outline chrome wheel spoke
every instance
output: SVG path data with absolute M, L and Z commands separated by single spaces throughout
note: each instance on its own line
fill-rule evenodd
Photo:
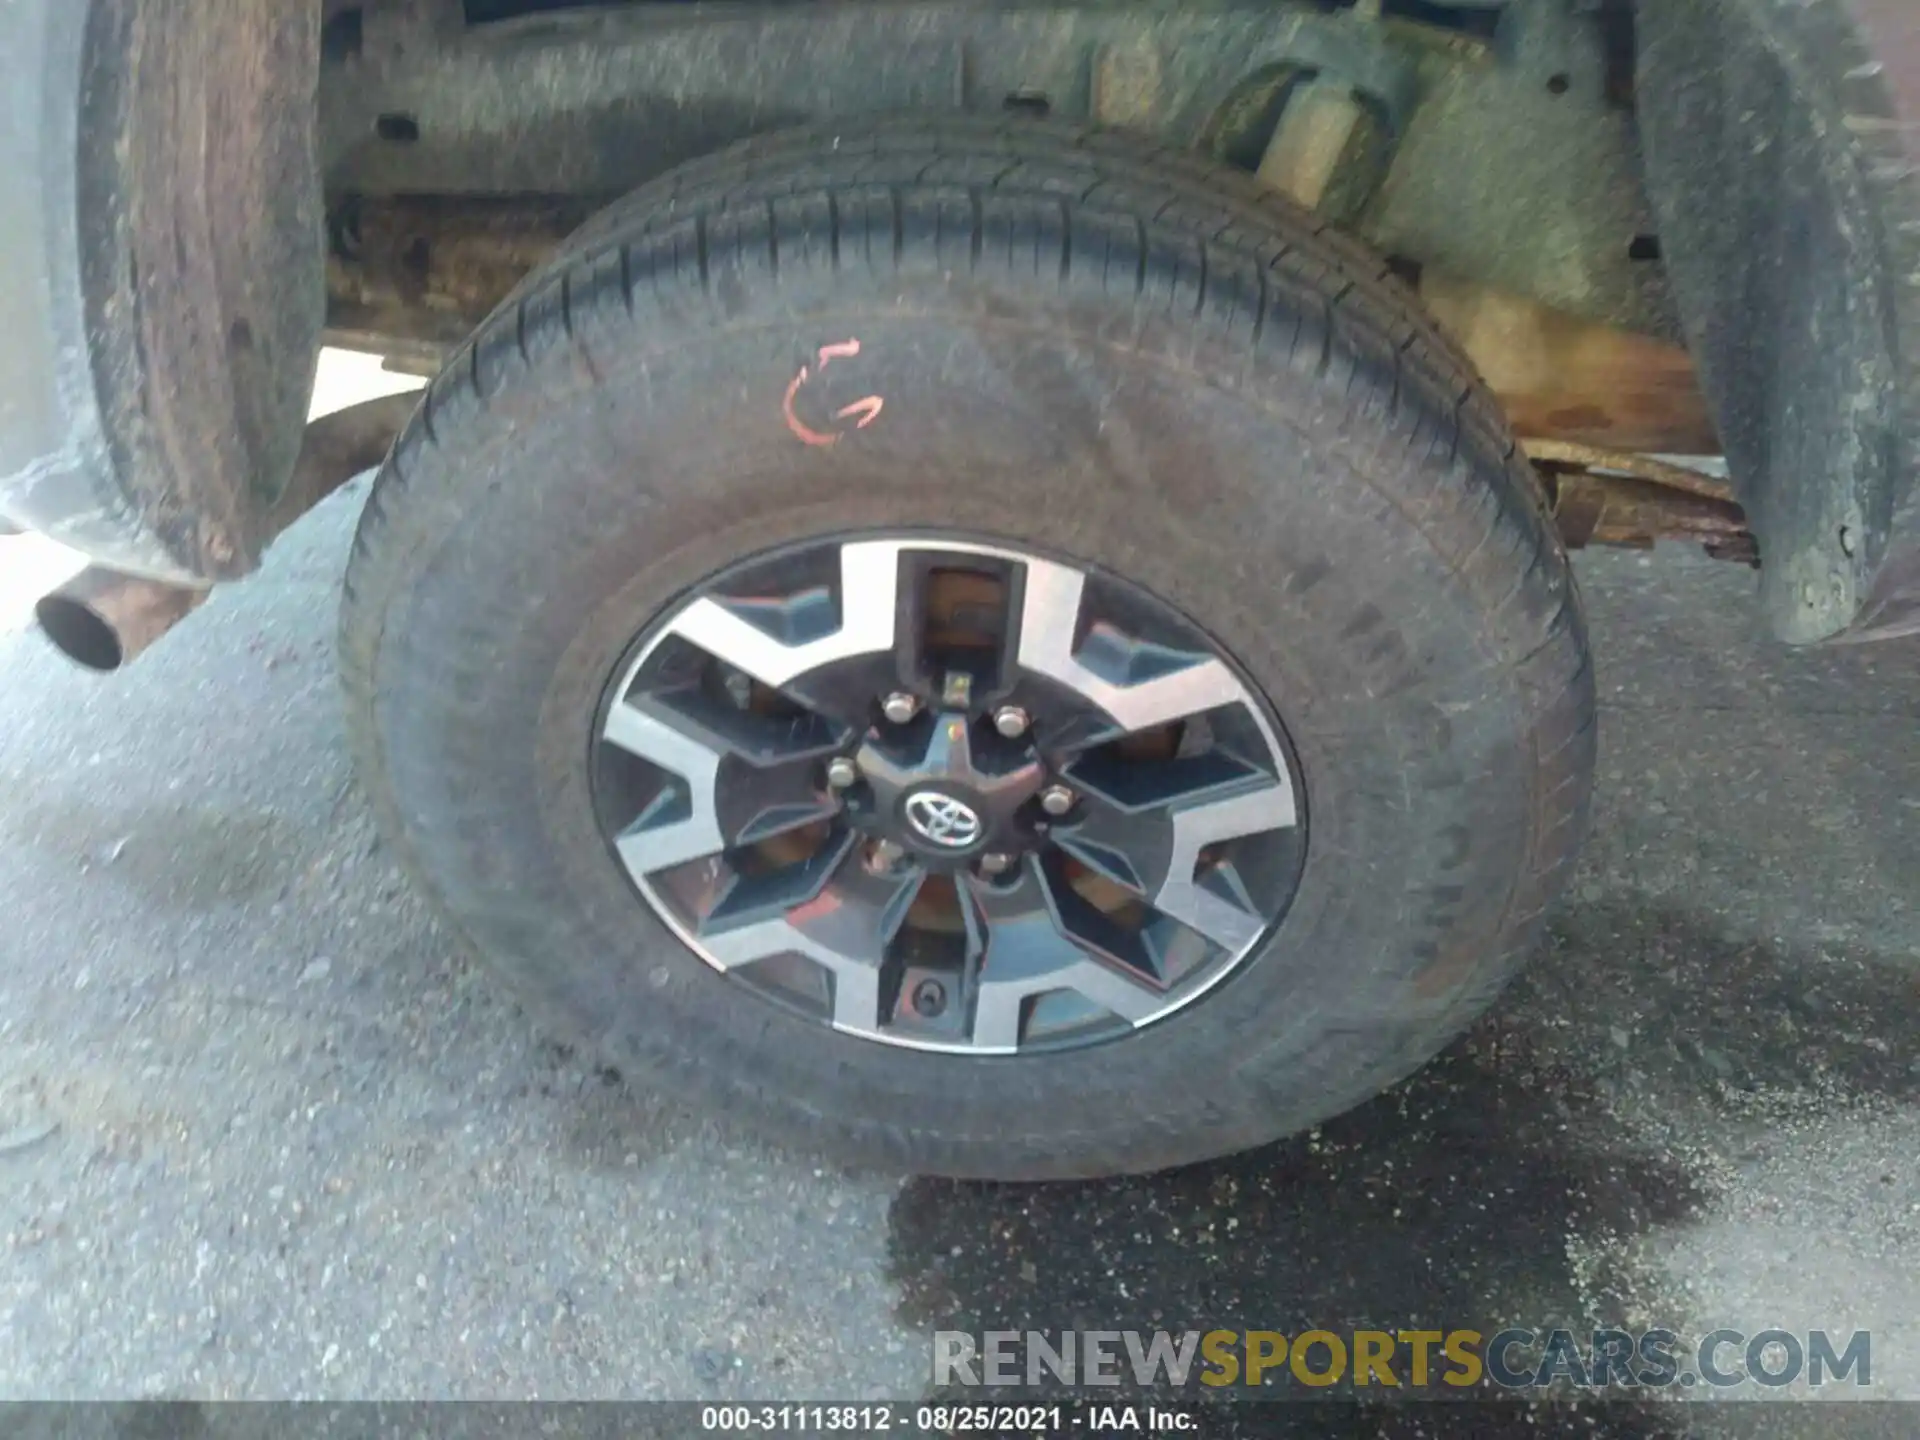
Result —
M 622 702 L 612 706 L 602 738 L 625 752 L 657 765 L 673 778 L 640 817 L 614 838 L 617 851 L 630 873 L 639 877 L 717 854 L 726 847 L 715 807 L 718 774 L 723 752 L 654 715 Z
M 808 721 L 796 723 L 736 712 L 695 692 L 680 691 L 611 706 L 602 740 L 662 771 L 666 781 L 638 817 L 613 838 L 623 861 L 635 875 L 647 875 L 743 845 L 759 843 L 835 816 L 839 807 L 823 783 L 823 759 L 846 732 Z
M 1097 629 L 1081 640 L 1086 578 L 1082 572 L 1053 562 L 1030 559 L 1026 567 L 1018 653 L 1020 666 L 1078 693 L 1110 718 L 1122 734 L 1145 730 L 1245 700 L 1245 689 L 1219 657 L 1181 653 L 1165 647 L 1129 647 L 1121 637 Z
M 724 600 L 708 595 L 696 599 L 668 624 L 667 631 L 777 691 L 807 672 L 864 655 L 893 649 L 900 546 L 897 542 L 863 542 L 840 546 L 838 607 L 829 596 L 810 592 L 781 604 Z M 837 608 L 837 623 L 825 618 Z M 826 633 L 813 633 L 831 623 Z
M 1155 908 L 1229 949 L 1251 946 L 1266 926 L 1264 918 L 1198 878 L 1203 849 L 1220 843 L 1294 826 L 1298 819 L 1291 787 L 1274 784 L 1172 812 L 1173 846 L 1164 881 L 1151 898 Z

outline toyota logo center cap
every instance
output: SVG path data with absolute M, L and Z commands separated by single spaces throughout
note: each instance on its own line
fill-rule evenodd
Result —
M 978 813 L 963 801 L 939 791 L 924 790 L 909 796 L 904 807 L 905 820 L 914 833 L 929 843 L 943 849 L 962 850 L 978 842 L 985 829 Z

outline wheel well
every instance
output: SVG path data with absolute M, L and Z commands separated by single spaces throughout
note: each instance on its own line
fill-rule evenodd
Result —
M 990 111 L 1094 120 L 1259 169 L 1284 116 L 1313 98 L 1350 109 L 1308 200 L 1422 286 L 1442 321 L 1480 336 L 1469 348 L 1526 434 L 1626 451 L 1727 451 L 1767 561 L 1767 611 L 1784 638 L 1819 639 L 1852 621 L 1884 551 L 1901 478 L 1887 257 L 1847 181 L 1858 161 L 1843 132 L 1823 149 L 1807 137 L 1841 114 L 1790 74 L 1764 112 L 1791 165 L 1755 165 L 1737 126 L 1704 124 L 1687 97 L 1733 97 L 1770 52 L 1749 42 L 1764 6 L 1752 0 L 1679 0 L 1637 11 L 1630 0 L 1278 0 L 1263 9 L 948 4 L 702 8 L 672 26 L 657 22 L 679 0 L 328 0 L 320 101 L 329 221 L 329 319 L 334 340 L 379 350 L 427 374 L 562 237 L 610 201 L 692 159 L 774 128 L 877 112 Z M 1805 337 L 1844 323 L 1855 384 Z M 1781 271 L 1788 247 L 1815 233 L 1801 271 Z
M 1640 188 L 1619 4 L 1573 7 L 1556 0 L 1439 4 L 1421 0 L 1277 0 L 1265 8 L 1160 10 L 1126 4 L 981 6 L 967 0 L 911 6 L 821 6 L 806 0 L 743 11 L 701 9 L 698 19 L 663 27 L 656 18 L 678 0 L 581 4 L 576 0 L 335 0 L 321 92 L 328 189 L 336 216 L 392 198 L 522 199 L 551 207 L 594 208 L 688 160 L 782 125 L 886 111 L 1004 111 L 1113 124 L 1254 166 L 1283 104 L 1302 85 L 1325 79 L 1361 97 L 1377 123 L 1371 154 L 1357 155 L 1348 227 L 1391 256 L 1538 300 L 1575 317 L 1673 339 L 1679 334 L 1658 262 L 1649 259 L 1653 220 Z
M 1649 182 L 1688 340 L 1721 426 L 1728 458 L 1769 558 L 1761 591 L 1771 629 L 1790 642 L 1822 640 L 1849 627 L 1868 599 L 1900 530 L 1912 526 L 1913 423 L 1910 360 L 1920 329 L 1920 300 L 1902 278 L 1920 271 L 1920 205 L 1883 65 L 1853 18 L 1873 7 L 1834 3 L 1777 6 L 1750 0 L 1645 5 L 1640 18 L 1640 111 Z

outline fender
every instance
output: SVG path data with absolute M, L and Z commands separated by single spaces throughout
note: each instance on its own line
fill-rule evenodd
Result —
M 1787 642 L 1888 638 L 1920 631 L 1920 201 L 1920 7 L 1904 0 L 1643 0 L 1639 6 L 1637 99 L 1648 182 L 1687 336 L 1739 490 L 1766 559 L 1760 589 L 1771 629 Z
M 257 564 L 266 517 L 294 469 L 324 320 L 323 202 L 316 144 L 321 7 L 228 0 L 14 0 L 0 9 L 0 157 L 16 180 L 0 190 L 0 254 L 10 278 L 0 303 L 0 516 L 52 535 L 116 570 L 184 584 L 234 578 Z

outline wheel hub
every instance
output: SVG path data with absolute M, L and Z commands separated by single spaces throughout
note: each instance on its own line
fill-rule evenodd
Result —
M 1191 1004 L 1246 959 L 1289 902 L 1305 855 L 1298 775 L 1277 721 L 1248 682 L 1194 623 L 1126 581 L 1031 554 L 961 539 L 863 538 L 820 542 L 733 566 L 654 626 L 609 689 L 594 764 L 595 801 L 610 845 L 648 905 L 709 964 L 764 997 L 870 1039 L 920 1048 L 996 1054 L 1081 1044 L 1125 1033 Z
M 1031 802 L 1046 783 L 1048 771 L 1034 746 L 1004 739 L 957 709 L 926 713 L 907 726 L 876 729 L 861 743 L 854 762 L 867 787 L 870 804 L 862 805 L 859 794 L 849 796 L 850 823 L 903 844 L 933 865 L 950 867 L 986 851 L 1005 854 L 1027 850 L 1033 843 Z

